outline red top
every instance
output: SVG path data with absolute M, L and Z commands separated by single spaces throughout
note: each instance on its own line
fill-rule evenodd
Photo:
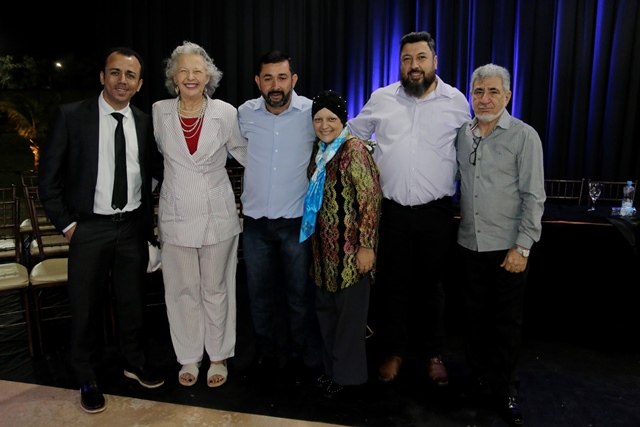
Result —
M 201 129 L 201 121 L 197 127 L 193 131 L 188 133 L 183 130 L 189 151 L 193 155 L 197 150 L 198 142 Z M 192 118 L 181 118 L 181 121 L 190 128 L 193 126 L 198 118 L 194 117 Z

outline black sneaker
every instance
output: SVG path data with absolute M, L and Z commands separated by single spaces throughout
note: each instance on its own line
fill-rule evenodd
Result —
M 148 388 L 156 388 L 161 386 L 164 384 L 164 380 L 153 373 L 149 369 L 145 367 L 135 367 L 129 365 L 125 367 L 124 372 L 125 377 L 133 379 L 138 381 L 141 386 Z

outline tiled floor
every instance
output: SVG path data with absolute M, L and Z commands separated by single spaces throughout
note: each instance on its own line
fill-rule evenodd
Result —
M 0 380 L 0 426 L 20 426 L 29 427 L 43 426 L 52 427 L 73 426 L 96 427 L 165 426 L 197 427 L 210 426 L 283 427 L 330 427 L 330 424 L 279 418 L 233 412 L 145 400 L 114 395 L 105 395 L 108 409 L 99 414 L 89 415 L 83 412 L 77 403 L 79 393 L 74 390 Z

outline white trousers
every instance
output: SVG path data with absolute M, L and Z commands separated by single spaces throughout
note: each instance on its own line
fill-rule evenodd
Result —
M 179 363 L 183 365 L 202 361 L 205 349 L 211 361 L 220 361 L 234 356 L 236 337 L 236 285 L 237 253 L 239 236 L 238 235 L 217 244 L 194 248 L 163 244 L 162 249 L 162 269 L 168 318 L 173 346 Z

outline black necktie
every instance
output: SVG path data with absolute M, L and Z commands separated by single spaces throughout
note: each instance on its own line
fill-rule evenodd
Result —
M 128 196 L 127 191 L 126 153 L 125 140 L 123 125 L 123 114 L 115 112 L 111 115 L 118 121 L 115 132 L 115 164 L 114 183 L 112 197 L 112 209 L 122 209 L 127 203 Z

